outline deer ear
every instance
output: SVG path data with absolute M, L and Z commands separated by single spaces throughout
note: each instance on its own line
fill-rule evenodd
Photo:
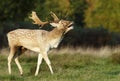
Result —
M 50 25 L 54 27 L 58 27 L 59 24 L 57 23 L 50 23 Z

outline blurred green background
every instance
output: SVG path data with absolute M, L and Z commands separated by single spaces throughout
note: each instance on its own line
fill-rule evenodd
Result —
M 51 20 L 49 12 L 52 11 L 61 19 L 65 19 L 74 21 L 75 22 L 74 26 L 74 30 L 70 31 L 65 37 L 61 43 L 59 47 L 67 46 L 78 47 L 78 46 L 85 47 L 91 46 L 97 48 L 95 47 L 108 46 L 116 46 L 120 45 L 120 0 L 1 0 L 0 3 L 0 49 L 5 47 L 9 45 L 7 45 L 7 40 L 6 35 L 9 31 L 20 28 L 34 29 L 38 29 L 40 28 L 36 25 L 33 25 L 31 20 L 28 18 L 30 15 L 32 11 L 36 11 L 36 12 L 41 19 L 41 20 L 46 21 Z M 49 30 L 53 29 L 51 28 L 53 27 L 47 27 L 44 29 Z

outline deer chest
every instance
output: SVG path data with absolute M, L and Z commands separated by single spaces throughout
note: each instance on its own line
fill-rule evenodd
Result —
M 58 38 L 60 39 L 54 39 L 50 41 L 50 47 L 53 48 L 57 48 L 62 39 Z

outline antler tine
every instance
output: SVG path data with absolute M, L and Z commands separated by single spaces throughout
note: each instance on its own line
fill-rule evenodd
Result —
M 58 22 L 59 20 L 59 19 L 56 15 L 56 14 L 51 11 L 50 13 L 54 20 L 54 22 Z
M 64 18 L 66 19 L 70 13 L 68 12 L 66 12 Z
M 28 17 L 34 21 L 33 24 L 36 24 L 41 25 L 42 28 L 44 25 L 50 23 L 48 21 L 44 22 L 39 19 L 35 11 L 32 11 L 32 13 L 30 17 Z

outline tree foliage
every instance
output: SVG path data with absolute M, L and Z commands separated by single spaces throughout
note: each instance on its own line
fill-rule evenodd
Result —
M 0 22 L 9 21 L 7 22 L 12 21 L 21 21 L 28 20 L 28 14 L 30 14 L 33 10 L 37 12 L 38 16 L 43 20 L 48 20 L 50 16 L 49 17 L 49 12 L 51 11 L 55 12 L 58 16 L 58 17 L 62 18 L 71 20 L 75 21 L 76 24 L 81 25 L 82 25 L 82 20 L 85 18 L 83 18 L 85 6 L 86 6 L 85 1 L 86 0 L 75 0 L 77 1 L 71 0 L 1 0 L 0 7 Z
M 40 4 L 36 4 L 35 9 L 35 10 L 41 18 L 41 19 L 45 20 L 48 19 L 49 15 L 50 10 L 51 11 L 55 12 L 58 16 L 59 18 L 73 20 L 75 23 L 76 24 L 80 26 L 83 26 L 84 15 L 84 11 L 86 7 L 86 1 L 84 0 L 75 0 L 77 1 L 73 0 L 40 0 L 42 1 L 38 0 L 38 2 L 35 2 Z
M 94 27 L 103 26 L 111 31 L 119 32 L 120 30 L 120 0 L 87 0 L 88 4 L 89 5 L 87 10 L 85 12 L 85 20 L 84 20 L 86 24 L 86 26 L 90 27 Z
M 84 11 L 87 7 L 87 5 L 86 0 L 78 0 L 74 1 L 76 0 L 71 0 L 72 12 L 73 17 L 72 15 L 73 18 L 72 18 L 78 26 L 84 26 L 85 23 L 83 22 L 84 18 Z
M 71 7 L 70 3 L 71 4 L 69 0 L 40 0 L 42 1 L 38 0 L 35 4 L 35 5 L 35 9 L 33 9 L 37 12 L 38 16 L 41 16 L 39 17 L 43 20 L 48 20 L 50 17 L 50 11 L 53 11 L 60 19 L 63 18 L 68 18 L 66 17 L 71 16 L 71 12 L 72 12 Z M 38 4 L 36 4 L 36 3 L 40 3 Z
M 28 12 L 32 11 L 30 10 L 34 8 L 34 5 L 33 4 L 35 0 L 1 0 L 0 3 L 0 22 L 13 21 L 23 21 L 26 16 L 27 16 Z

